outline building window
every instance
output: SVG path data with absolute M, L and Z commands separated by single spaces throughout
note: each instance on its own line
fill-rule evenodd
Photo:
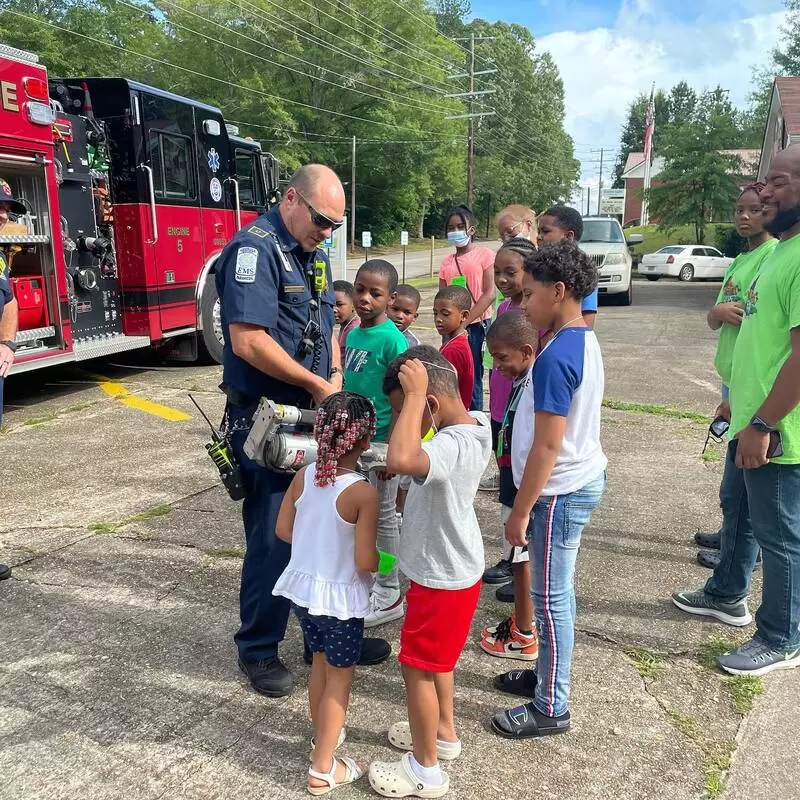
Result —
M 148 153 L 152 170 L 156 198 L 170 200 L 193 200 L 197 197 L 193 166 L 191 140 L 187 137 L 155 130 L 150 130 L 148 140 Z

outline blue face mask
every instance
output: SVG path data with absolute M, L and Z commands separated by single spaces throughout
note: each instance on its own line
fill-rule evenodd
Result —
M 452 231 L 447 233 L 448 242 L 452 245 L 458 247 L 464 247 L 469 244 L 470 238 L 466 231 L 460 230 L 456 231 Z

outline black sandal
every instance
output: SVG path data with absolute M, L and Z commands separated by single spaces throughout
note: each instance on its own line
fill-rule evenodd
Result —
M 494 688 L 506 693 L 532 699 L 534 697 L 537 684 L 537 677 L 534 669 L 519 669 L 507 672 L 496 677 L 493 682 Z
M 539 712 L 531 702 L 509 710 L 499 712 L 492 717 L 491 726 L 493 731 L 504 738 L 519 739 L 539 738 L 543 736 L 560 734 L 568 732 L 570 728 L 570 716 L 569 712 L 557 717 L 550 717 Z
M 720 532 L 697 532 L 694 537 L 694 541 L 699 547 L 716 550 L 720 550 Z

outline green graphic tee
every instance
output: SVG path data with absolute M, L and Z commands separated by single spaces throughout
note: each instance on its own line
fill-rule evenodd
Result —
M 772 388 L 779 372 L 791 352 L 791 330 L 800 326 L 800 235 L 778 244 L 763 262 L 760 270 L 749 287 L 745 301 L 745 314 L 734 348 L 730 395 L 732 413 L 731 432 L 735 434 L 744 429 L 761 406 Z M 777 463 L 800 464 L 800 405 L 778 423 L 783 442 L 784 455 L 772 460 Z
M 391 408 L 387 397 L 383 394 L 382 387 L 384 375 L 389 364 L 395 357 L 407 349 L 406 339 L 390 319 L 378 325 L 370 328 L 356 327 L 347 336 L 344 363 L 344 388 L 348 391 L 360 394 L 372 400 L 375 406 L 377 416 L 375 441 L 387 442 L 391 418 Z
M 744 303 L 746 292 L 765 259 L 773 252 L 778 243 L 777 239 L 771 238 L 752 251 L 740 254 L 729 267 L 723 279 L 723 286 L 717 299 L 717 304 L 735 302 Z M 719 337 L 714 364 L 717 371 L 725 385 L 730 385 L 734 346 L 740 330 L 739 326 L 723 323 L 719 331 Z

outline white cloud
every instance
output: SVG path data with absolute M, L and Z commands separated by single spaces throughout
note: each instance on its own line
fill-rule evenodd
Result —
M 560 70 L 565 86 L 567 112 L 566 125 L 577 144 L 577 154 L 583 163 L 583 181 L 596 183 L 598 165 L 591 163 L 598 157 L 588 152 L 588 147 L 617 146 L 628 104 L 641 92 L 648 92 L 652 83 L 664 91 L 683 79 L 698 91 L 720 85 L 730 90 L 731 102 L 744 107 L 752 87 L 752 68 L 764 64 L 779 38 L 779 29 L 785 18 L 785 12 L 759 14 L 733 21 L 722 21 L 715 13 L 721 0 L 698 0 L 698 20 L 691 24 L 678 22 L 655 10 L 653 0 L 626 0 L 622 4 L 615 28 L 599 28 L 584 32 L 566 31 L 550 34 L 539 39 L 537 49 L 551 53 Z

